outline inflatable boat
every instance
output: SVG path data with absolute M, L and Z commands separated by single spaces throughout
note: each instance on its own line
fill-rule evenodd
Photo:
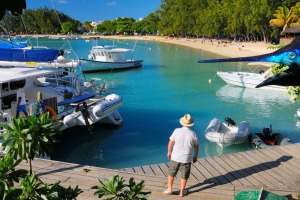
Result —
M 271 127 L 269 128 L 263 128 L 263 133 L 253 133 L 249 135 L 249 139 L 255 149 L 261 149 L 276 145 L 281 146 L 289 144 L 291 144 L 291 140 L 286 136 L 280 133 L 272 133 L 271 128 Z
M 248 122 L 243 121 L 239 124 L 238 125 L 230 123 L 226 124 L 215 118 L 210 122 L 204 133 L 207 140 L 217 143 L 220 147 L 226 147 L 235 144 L 243 143 L 248 138 L 250 130 L 250 126 Z M 227 121 L 228 117 L 224 120 Z

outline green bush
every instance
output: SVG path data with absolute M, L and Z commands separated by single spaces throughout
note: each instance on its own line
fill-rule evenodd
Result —
M 97 189 L 97 190 L 94 194 L 94 195 L 99 197 L 100 198 L 104 196 L 110 196 L 106 199 L 109 200 L 114 200 L 112 199 L 121 200 L 146 200 L 150 194 L 152 192 L 141 192 L 144 187 L 144 183 L 143 179 L 140 183 L 136 184 L 133 178 L 130 178 L 129 183 L 130 184 L 124 184 L 125 181 L 124 181 L 123 177 L 118 177 L 120 176 L 116 175 L 107 180 L 108 179 L 98 179 L 101 184 L 101 186 L 93 186 L 92 189 Z

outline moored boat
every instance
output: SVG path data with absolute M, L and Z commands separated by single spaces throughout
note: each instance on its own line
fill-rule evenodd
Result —
M 263 128 L 263 132 L 261 133 L 252 133 L 249 135 L 249 139 L 255 149 L 261 149 L 276 145 L 281 146 L 289 144 L 291 144 L 291 140 L 286 136 L 284 134 L 278 133 L 272 133 L 272 128 L 265 128 L 267 127 Z
M 35 47 L 29 46 L 24 42 L 13 42 L 0 40 L 0 60 L 2 61 L 17 62 L 44 62 L 53 61 L 57 59 L 58 57 L 63 55 L 64 51 L 59 49 L 55 49 L 44 47 Z
M 122 48 L 116 48 L 112 46 L 94 46 L 88 56 L 88 59 L 81 58 L 82 67 L 82 71 L 86 73 L 93 72 L 109 70 L 125 69 L 130 68 L 141 67 L 143 62 L 143 60 L 136 60 L 132 59 L 134 50 L 130 49 Z M 129 53 L 131 57 L 129 57 L 128 53 Z
M 244 121 L 243 121 L 237 125 L 235 123 L 232 119 L 228 118 L 225 118 L 225 121 L 228 121 L 228 124 L 223 123 L 215 117 L 209 124 L 204 133 L 207 140 L 217 143 L 220 147 L 225 147 L 229 146 L 233 144 L 237 144 L 242 143 L 247 140 L 249 134 L 250 128 L 250 124 Z
M 27 105 L 27 112 L 31 115 L 37 115 L 41 110 L 44 112 L 49 111 L 52 116 L 59 120 L 61 131 L 74 126 L 83 125 L 87 127 L 90 132 L 92 129 L 92 125 L 96 123 L 101 123 L 102 120 L 118 126 L 122 125 L 123 121 L 121 116 L 117 110 L 122 104 L 122 99 L 119 95 L 113 94 L 106 95 L 99 93 L 102 87 L 101 85 L 97 84 L 95 80 L 84 80 L 81 75 L 75 73 L 80 72 L 80 63 L 81 62 L 65 62 L 67 66 L 53 67 L 48 65 L 44 68 L 37 64 L 38 67 L 33 68 L 25 66 L 21 67 L 0 67 L 1 72 L 0 77 L 0 91 L 1 103 L 0 107 L 2 112 L 0 116 L 1 120 L 9 124 L 11 123 L 11 118 L 16 115 L 16 94 L 19 87 L 24 88 Z M 68 63 L 78 63 L 77 67 L 70 67 Z M 40 109 L 36 110 L 38 104 Z
M 217 74 L 220 78 L 226 82 L 226 83 L 242 87 L 249 88 L 254 88 L 269 77 L 270 69 L 266 71 L 261 71 L 260 73 L 246 72 L 240 72 L 236 71 L 224 72 L 218 71 Z M 263 87 L 259 89 L 261 89 L 278 91 L 285 92 L 287 91 L 286 87 L 274 85 Z

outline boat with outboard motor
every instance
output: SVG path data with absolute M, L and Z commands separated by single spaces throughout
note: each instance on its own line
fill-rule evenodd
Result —
M 281 146 L 289 144 L 291 144 L 291 140 L 286 136 L 284 134 L 278 133 L 272 133 L 272 126 L 269 127 L 271 128 L 265 127 L 263 128 L 263 132 L 261 133 L 252 133 L 249 135 L 249 139 L 255 149 L 261 149 L 276 145 Z
M 21 87 L 24 88 L 28 111 L 29 115 L 37 115 L 39 111 L 35 108 L 38 102 L 40 107 L 47 111 L 60 122 L 60 130 L 64 130 L 71 127 L 79 125 L 84 125 L 92 132 L 92 124 L 99 123 L 109 123 L 120 126 L 123 122 L 122 118 L 117 109 L 122 105 L 122 98 L 116 94 L 105 95 L 99 92 L 104 88 L 97 80 L 85 80 L 84 75 L 80 71 L 80 61 L 67 61 L 66 58 L 50 62 L 54 65 L 46 64 L 43 68 L 43 63 L 35 62 L 35 67 L 25 66 L 21 66 L 22 62 L 15 66 L 9 65 L 10 62 L 6 63 L 8 67 L 1 66 L 0 83 L 0 108 L 1 112 L 0 117 L 3 122 L 11 123 L 11 118 L 16 115 L 16 97 L 17 89 Z
M 250 130 L 250 124 L 244 121 L 237 125 L 231 118 L 225 118 L 226 123 L 228 124 L 222 123 L 219 119 L 215 118 L 209 123 L 209 124 L 204 133 L 207 140 L 217 143 L 220 147 L 225 147 L 229 146 L 233 144 L 239 144 L 244 142 L 247 140 Z
M 88 59 L 80 58 L 80 59 L 82 63 L 82 71 L 86 73 L 93 72 L 109 70 L 127 69 L 130 68 L 141 67 L 143 62 L 143 60 L 134 60 L 132 59 L 134 50 L 133 49 L 121 48 L 117 48 L 113 46 L 107 46 L 104 45 L 100 46 L 94 46 L 90 52 L 89 56 L 88 54 Z M 130 54 L 131 58 L 130 58 L 128 54 Z
M 227 72 L 217 71 L 217 75 L 224 81 L 228 84 L 234 85 L 247 88 L 254 88 L 259 84 L 264 81 L 271 76 L 271 67 L 270 69 L 271 64 L 266 64 L 262 62 L 250 62 L 252 63 L 248 63 L 248 65 L 256 65 L 260 66 L 269 67 L 267 70 L 261 69 L 260 69 L 258 73 L 254 72 L 250 72 L 230 71 Z M 261 89 L 278 91 L 285 92 L 287 91 L 286 87 L 274 85 L 270 85 L 265 87 L 259 88 Z

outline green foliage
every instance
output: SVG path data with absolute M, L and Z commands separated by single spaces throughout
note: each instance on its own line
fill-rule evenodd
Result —
M 74 189 L 69 186 L 67 189 L 59 185 L 61 183 L 59 182 L 50 185 L 42 183 L 36 176 L 35 174 L 29 175 L 27 170 L 19 169 L 14 169 L 22 160 L 15 161 L 10 154 L 6 154 L 0 161 L 0 200 L 23 199 L 46 199 L 50 200 L 54 199 L 67 200 L 75 199 L 79 194 L 83 192 L 77 185 Z M 20 183 L 20 186 L 17 188 L 14 187 L 14 183 Z
M 282 48 L 286 46 L 286 44 L 281 44 L 283 45 L 279 45 L 269 46 L 268 49 L 271 49 L 276 50 Z
M 62 28 L 61 32 L 66 33 L 71 33 L 76 32 L 77 28 L 76 24 L 72 23 L 71 21 L 67 21 L 67 22 L 62 23 Z
M 9 31 L 20 33 L 32 33 L 30 34 L 39 33 L 48 34 L 61 32 L 61 28 L 60 20 L 63 25 L 66 22 L 71 22 L 73 26 L 77 28 L 82 24 L 77 20 L 75 20 L 64 14 L 60 12 L 46 8 L 40 8 L 36 10 L 28 9 L 24 10 L 22 15 L 22 19 L 18 16 L 10 15 L 12 14 L 7 14 L 4 19 L 0 22 L 0 31 L 4 31 L 1 27 L 8 27 Z M 5 19 L 6 25 L 3 24 Z
M 16 162 L 10 154 L 6 154 L 0 161 L 0 192 L 6 185 L 6 187 L 10 187 L 13 186 L 13 182 L 18 182 L 19 178 L 18 180 L 19 177 L 23 177 L 28 173 L 26 170 L 20 169 L 15 169 L 15 167 L 22 161 L 20 160 L 16 160 Z
M 300 99 L 300 86 L 288 86 L 287 88 L 288 94 L 292 95 L 291 96 L 290 100 L 293 102 L 295 102 Z M 289 68 L 289 67 L 282 64 L 275 64 L 271 66 L 272 70 L 271 71 L 273 75 L 274 75 L 281 73 L 285 73 L 283 72 Z
M 14 159 L 20 159 L 29 161 L 30 172 L 31 174 L 31 161 L 37 156 L 49 156 L 53 151 L 52 144 L 58 141 L 52 136 L 61 132 L 56 127 L 58 121 L 53 121 L 49 116 L 49 112 L 42 115 L 37 119 L 33 116 L 29 116 L 26 118 L 12 118 L 12 127 L 5 123 L 0 123 L 0 125 L 4 128 L 1 132 L 0 139 L 3 139 L 2 148 L 6 150 L 8 154 L 12 155 Z
M 129 183 L 130 184 L 124 184 L 125 181 L 124 181 L 123 177 L 120 177 L 118 175 L 111 177 L 109 180 L 105 179 L 98 179 L 101 184 L 101 186 L 93 186 L 92 189 L 96 189 L 97 190 L 94 194 L 94 195 L 99 197 L 100 198 L 104 196 L 108 196 L 110 197 L 106 199 L 109 200 L 116 199 L 129 200 L 135 199 L 138 200 L 146 200 L 148 196 L 149 196 L 151 192 L 141 192 L 144 187 L 144 181 L 139 182 L 141 183 L 136 184 L 133 178 L 130 178 Z

